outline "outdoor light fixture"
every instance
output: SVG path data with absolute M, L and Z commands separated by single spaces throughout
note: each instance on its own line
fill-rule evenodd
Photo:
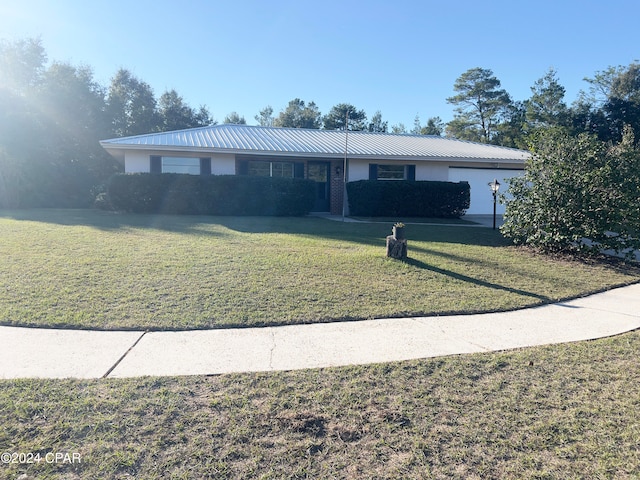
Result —
M 492 192 L 493 198 L 493 230 L 497 229 L 496 228 L 496 212 L 497 194 L 499 190 L 500 186 L 500 184 L 497 179 L 492 180 L 494 181 L 488 183 L 489 186 Z

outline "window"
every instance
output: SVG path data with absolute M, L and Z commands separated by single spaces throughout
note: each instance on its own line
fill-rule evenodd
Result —
M 201 171 L 201 161 L 199 158 L 185 157 L 163 157 L 161 159 L 161 169 L 162 173 L 176 173 L 196 175 L 200 175 Z
M 150 173 L 154 174 L 169 173 L 173 173 L 199 175 L 211 175 L 211 158 L 172 157 L 150 156 Z
M 415 165 L 373 164 L 369 164 L 369 180 L 408 180 L 412 181 L 415 180 Z
M 248 164 L 248 174 L 252 176 L 264 176 L 271 177 L 271 162 L 259 162 L 249 161 Z
M 377 176 L 377 180 L 406 180 L 405 171 L 405 165 L 378 165 Z
M 254 176 L 281 177 L 290 178 L 294 178 L 294 164 L 289 162 L 276 162 L 254 161 L 248 161 L 248 174 Z
M 277 177 L 294 178 L 294 170 L 293 163 L 283 162 L 271 162 L 271 177 Z

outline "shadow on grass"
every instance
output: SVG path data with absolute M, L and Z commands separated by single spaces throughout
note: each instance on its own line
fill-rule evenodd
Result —
M 341 222 L 314 217 L 209 217 L 229 229 L 245 233 L 280 233 L 305 236 L 316 238 L 323 238 L 385 248 L 386 237 L 392 233 L 393 222 L 372 224 Z M 499 232 L 484 228 L 462 228 L 458 226 L 442 225 L 408 225 L 407 230 L 408 242 L 432 242 L 484 246 L 505 246 L 510 243 Z
M 16 209 L 12 210 L 0 210 L 0 218 L 10 218 L 15 220 L 39 222 L 67 226 L 85 226 L 106 231 L 133 229 L 145 229 L 219 237 L 227 235 L 218 226 L 241 233 L 287 234 L 332 240 L 384 248 L 386 235 L 390 235 L 393 222 L 377 224 L 338 222 L 316 217 L 282 217 L 204 216 L 120 213 L 91 209 Z M 409 241 L 451 243 L 484 246 L 503 246 L 508 244 L 499 233 L 489 229 L 450 227 L 446 225 L 412 225 L 407 228 L 409 237 Z
M 45 223 L 63 226 L 84 226 L 105 231 L 112 231 L 132 229 L 142 229 L 157 230 L 187 234 L 195 234 L 219 237 L 224 236 L 224 232 L 214 230 L 206 227 L 206 223 L 218 223 L 206 221 L 215 217 L 207 217 L 179 215 L 155 215 L 133 214 L 90 209 L 29 209 L 19 210 L 0 210 L 0 218 L 9 218 L 15 220 Z
M 545 303 L 550 303 L 556 301 L 549 297 L 531 292 L 501 285 L 489 282 L 455 272 L 430 265 L 413 258 L 408 258 L 404 261 L 408 264 L 417 268 L 426 270 L 461 281 L 492 289 L 499 290 L 535 299 Z

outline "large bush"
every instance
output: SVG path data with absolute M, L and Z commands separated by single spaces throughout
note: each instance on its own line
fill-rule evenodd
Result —
M 505 222 L 501 229 L 504 235 L 513 239 L 514 243 L 530 245 L 545 251 L 559 251 L 574 250 L 594 252 L 611 249 L 618 253 L 632 254 L 633 249 L 640 248 L 640 153 L 634 146 L 633 134 L 628 130 L 621 144 L 615 145 L 607 144 L 585 134 L 573 137 L 562 131 L 549 130 L 540 134 L 532 148 L 534 154 L 527 163 L 524 176 L 510 179 L 509 191 L 511 199 L 506 202 Z
M 224 175 L 226 176 L 197 176 L 177 174 L 143 174 L 121 174 L 111 177 L 108 188 L 109 200 L 115 209 L 139 213 L 198 214 L 211 215 L 261 215 L 294 216 L 307 214 L 313 207 L 315 199 L 315 186 L 312 180 Z
M 470 185 L 466 182 L 412 181 L 392 181 L 362 180 L 347 183 L 348 198 L 350 213 L 357 216 L 397 216 L 454 218 L 462 216 L 469 207 L 470 203 Z

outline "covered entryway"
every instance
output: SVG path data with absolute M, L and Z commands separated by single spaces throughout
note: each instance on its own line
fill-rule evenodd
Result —
M 307 166 L 308 170 L 308 179 L 313 180 L 316 184 L 316 199 L 313 211 L 318 212 L 330 212 L 330 162 L 314 161 L 309 161 Z
M 493 197 L 488 184 L 496 178 L 501 184 L 500 193 L 504 193 L 508 187 L 506 179 L 524 175 L 524 170 L 509 169 L 489 168 L 484 169 L 478 168 L 449 167 L 449 181 L 454 182 L 467 181 L 470 185 L 470 207 L 466 213 L 473 215 L 487 215 L 493 213 Z M 505 206 L 497 203 L 497 214 L 504 214 Z

